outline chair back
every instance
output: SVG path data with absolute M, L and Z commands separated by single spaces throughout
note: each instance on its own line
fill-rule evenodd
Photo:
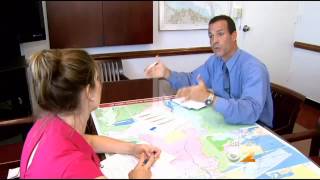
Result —
M 274 111 L 273 126 L 272 130 L 276 132 L 276 133 L 280 135 L 284 134 L 288 134 L 292 133 L 293 129 L 295 123 L 300 110 L 301 106 L 304 102 L 305 98 L 305 96 L 288 88 L 279 85 L 274 83 L 271 83 L 271 89 L 273 101 Z

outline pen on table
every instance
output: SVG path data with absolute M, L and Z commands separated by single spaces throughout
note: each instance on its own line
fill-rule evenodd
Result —
M 157 127 L 153 127 L 149 129 L 152 131 L 156 129 L 156 128 Z

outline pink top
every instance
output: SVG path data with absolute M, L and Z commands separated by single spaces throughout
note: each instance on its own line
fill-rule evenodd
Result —
M 103 175 L 99 167 L 100 167 L 99 159 L 93 149 L 79 133 L 57 116 L 48 116 L 37 121 L 29 132 L 24 145 L 21 158 L 20 170 L 21 178 L 94 178 Z M 37 150 L 36 150 L 31 164 L 27 170 L 28 161 L 34 148 L 39 141 Z

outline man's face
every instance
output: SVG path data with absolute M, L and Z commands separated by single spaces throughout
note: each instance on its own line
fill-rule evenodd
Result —
M 223 20 L 219 20 L 209 25 L 209 32 L 208 32 L 210 40 L 211 48 L 212 48 L 214 53 L 219 56 L 223 58 L 225 60 L 229 59 L 233 54 L 233 53 L 236 47 L 237 49 L 236 43 L 237 33 L 234 31 L 231 35 L 230 32 L 229 34 L 227 21 Z

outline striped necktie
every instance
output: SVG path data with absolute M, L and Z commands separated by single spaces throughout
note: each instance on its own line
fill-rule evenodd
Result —
M 228 68 L 227 69 L 226 63 L 223 63 L 222 69 L 224 74 L 223 77 L 223 83 L 224 91 L 228 93 L 227 94 L 229 95 L 230 98 L 230 80 Z

